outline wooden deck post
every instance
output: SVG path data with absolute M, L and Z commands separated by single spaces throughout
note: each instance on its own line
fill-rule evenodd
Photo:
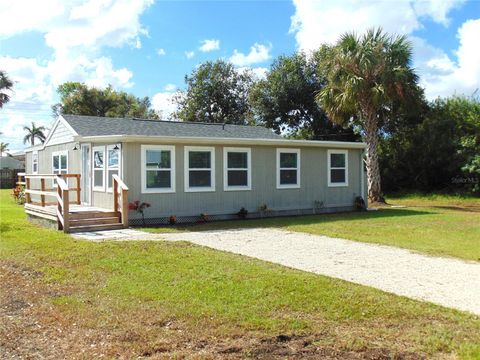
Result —
M 31 198 L 30 193 L 26 191 L 25 194 L 26 203 L 31 203 Z M 25 188 L 26 190 L 30 190 L 30 178 L 26 178 L 25 183 Z
M 114 202 L 113 207 L 113 211 L 118 214 L 119 209 L 118 204 L 119 206 L 118 197 L 119 196 L 118 189 L 118 183 L 114 177 L 113 182 L 113 200 Z
M 128 190 L 126 189 L 122 189 L 122 223 L 124 227 L 128 227 L 128 210 L 129 212 L 128 203 Z
M 46 190 L 45 187 L 45 178 L 41 178 L 41 191 L 45 191 Z M 41 206 L 44 207 L 45 207 L 45 196 L 43 193 L 41 196 Z
M 63 191 L 63 218 L 64 222 L 63 227 L 64 232 L 68 232 L 70 227 L 69 224 L 69 190 L 65 189 Z
M 80 205 L 81 203 L 81 198 L 80 189 L 81 191 L 80 182 L 80 174 L 76 174 L 76 185 L 77 205 Z

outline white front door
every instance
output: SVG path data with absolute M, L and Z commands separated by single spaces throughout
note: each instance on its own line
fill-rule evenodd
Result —
M 81 144 L 81 152 L 82 156 L 81 163 L 81 200 L 82 204 L 87 205 L 91 204 L 91 144 Z

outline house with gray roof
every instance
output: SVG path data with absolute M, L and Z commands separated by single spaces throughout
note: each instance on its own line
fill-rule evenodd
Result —
M 209 219 L 224 219 L 234 217 L 243 208 L 248 212 L 248 216 L 293 215 L 353 210 L 355 197 L 365 198 L 366 186 L 363 162 L 364 143 L 352 142 L 298 140 L 287 139 L 264 127 L 223 124 L 216 124 L 68 115 L 62 115 L 56 120 L 43 145 L 32 147 L 26 150 L 26 174 L 80 174 L 79 199 L 82 205 L 103 208 L 112 208 L 113 176 L 117 175 L 128 188 L 128 202 L 147 202 L 151 205 L 144 213 L 147 224 L 164 223 L 173 215 L 179 221 L 194 221 L 207 213 Z M 140 215 L 132 211 L 129 216 L 129 224 L 139 224 Z M 49 186 L 55 187 L 55 180 Z

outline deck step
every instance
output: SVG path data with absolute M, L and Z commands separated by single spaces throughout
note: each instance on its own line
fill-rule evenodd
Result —
M 118 213 L 117 213 L 113 211 L 84 211 L 80 212 L 71 212 L 68 217 L 72 220 L 91 219 L 97 218 L 101 218 L 118 217 Z
M 90 218 L 80 219 L 74 219 L 70 218 L 70 226 L 79 226 L 96 225 L 113 224 L 117 224 L 120 222 L 119 217 L 115 216 L 111 217 Z
M 115 223 L 117 224 L 104 224 L 94 225 L 74 226 L 70 226 L 69 232 L 89 232 L 96 231 L 109 230 L 120 229 L 124 228 L 123 224 L 119 223 Z

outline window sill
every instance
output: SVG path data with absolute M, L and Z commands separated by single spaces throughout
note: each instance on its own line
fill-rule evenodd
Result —
M 282 190 L 285 189 L 299 189 L 300 187 L 299 183 L 298 185 L 277 185 L 276 189 Z
M 142 189 L 141 193 L 144 194 L 162 194 L 175 193 L 175 189 Z
M 328 183 L 328 187 L 348 187 L 348 183 Z
M 215 188 L 185 188 L 185 192 L 214 192 L 216 191 Z
M 251 187 L 226 187 L 225 186 L 224 191 L 228 192 L 237 191 L 250 191 L 252 190 Z

